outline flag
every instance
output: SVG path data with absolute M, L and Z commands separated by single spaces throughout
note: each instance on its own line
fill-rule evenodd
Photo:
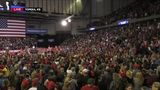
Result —
M 10 19 L 4 18 L 0 18 L 0 37 L 25 37 L 26 35 L 26 24 L 25 20 L 20 20 Z

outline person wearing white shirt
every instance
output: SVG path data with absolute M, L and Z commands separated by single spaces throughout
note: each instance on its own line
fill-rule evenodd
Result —
M 32 87 L 27 90 L 37 90 L 37 87 Z

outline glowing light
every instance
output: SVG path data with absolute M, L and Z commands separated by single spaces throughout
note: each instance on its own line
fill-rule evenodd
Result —
M 71 19 L 70 18 L 66 21 L 71 22 Z
M 32 46 L 33 49 L 35 49 L 35 46 Z
M 96 30 L 95 29 L 93 26 L 92 28 L 88 29 L 92 31 L 92 30 Z
M 62 26 L 67 26 L 67 22 L 68 21 L 64 20 L 61 22 Z
M 9 2 L 6 2 L 7 11 L 8 10 L 10 10 Z

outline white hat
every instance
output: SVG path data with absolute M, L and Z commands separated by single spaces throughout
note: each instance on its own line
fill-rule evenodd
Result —
M 57 60 L 55 63 L 56 65 L 60 63 L 58 62 Z
M 110 69 L 109 68 L 109 66 L 106 66 L 106 70 Z
M 86 72 L 86 73 L 90 70 L 86 69 L 82 69 L 84 70 L 81 72 Z
M 72 72 L 72 70 L 67 70 L 67 74 L 71 74 Z
M 27 67 L 25 66 L 24 65 L 23 70 L 27 70 Z

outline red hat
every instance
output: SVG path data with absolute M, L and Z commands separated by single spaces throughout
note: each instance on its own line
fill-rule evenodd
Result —
M 56 84 L 52 81 L 48 81 L 47 84 L 47 89 L 50 90 L 54 90 L 54 89 L 56 86 Z

